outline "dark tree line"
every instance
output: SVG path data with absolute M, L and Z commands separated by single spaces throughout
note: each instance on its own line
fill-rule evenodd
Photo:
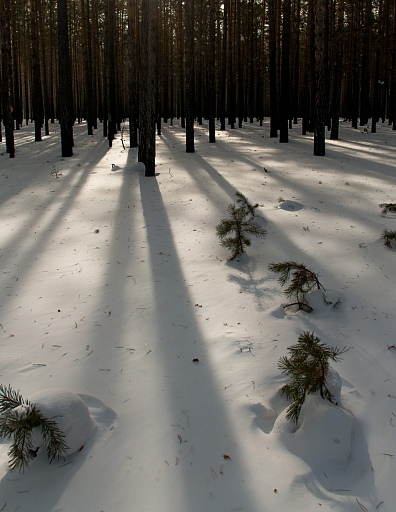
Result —
M 24 123 L 35 122 L 35 141 L 50 133 L 50 122 L 58 121 L 61 126 L 63 156 L 72 155 L 73 123 L 86 120 L 88 134 L 92 134 L 99 118 L 110 146 L 124 119 L 129 119 L 131 148 L 139 146 L 139 159 L 145 162 L 148 174 L 152 174 L 155 155 L 155 128 L 161 134 L 161 123 L 173 123 L 176 118 L 186 130 L 186 151 L 194 151 L 194 124 L 209 120 L 209 142 L 215 142 L 215 119 L 219 121 L 220 129 L 234 128 L 255 120 L 262 124 L 264 117 L 270 117 L 270 136 L 287 143 L 290 130 L 301 118 L 302 133 L 314 132 L 314 154 L 323 156 L 326 127 L 332 139 L 337 139 L 339 117 L 350 120 L 352 127 L 369 126 L 374 133 L 378 122 L 389 122 L 396 130 L 396 0 L 37 0 L 2 0 L 0 5 L 1 53 L 0 65 L 1 83 L 0 114 L 8 154 L 15 155 L 13 132 Z

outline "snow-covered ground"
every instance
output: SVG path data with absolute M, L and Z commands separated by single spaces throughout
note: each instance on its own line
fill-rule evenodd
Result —
M 110 150 L 99 129 L 93 137 L 86 135 L 85 125 L 75 127 L 74 157 L 61 159 L 58 127 L 40 143 L 34 143 L 32 124 L 16 133 L 16 159 L 0 155 L 0 289 L 0 382 L 19 390 L 27 400 L 46 389 L 78 393 L 87 406 L 94 423 L 74 454 L 48 465 L 43 449 L 23 474 L 7 470 L 8 443 L 0 444 L 0 511 L 41 512 L 215 512 L 366 511 L 395 512 L 396 506 L 396 316 L 395 305 L 396 251 L 383 246 L 381 235 L 384 229 L 396 229 L 396 218 L 391 213 L 382 218 L 379 204 L 396 202 L 396 134 L 386 125 L 379 125 L 377 134 L 363 133 L 342 123 L 340 141 L 327 141 L 325 157 L 314 157 L 312 136 L 302 137 L 300 127 L 292 128 L 289 145 L 270 138 L 267 122 L 263 128 L 248 123 L 241 129 L 217 133 L 217 144 L 208 144 L 207 127 L 196 127 L 196 153 L 185 154 L 184 134 L 179 126 L 165 127 L 157 142 L 157 178 L 147 178 L 134 150 L 123 150 L 119 135 Z M 288 401 L 279 391 L 287 379 L 279 373 L 277 363 L 304 330 L 313 331 L 323 342 L 348 350 L 334 367 L 343 381 L 338 407 L 311 395 L 304 405 L 298 429 L 284 419 Z M 241 261 L 231 261 L 216 237 L 215 229 L 239 190 L 253 203 L 259 203 L 259 222 L 268 232 L 267 239 L 254 239 Z M 285 299 L 276 275 L 268 271 L 268 263 L 295 260 L 317 272 L 328 293 L 342 301 L 337 308 L 325 303 L 320 291 L 312 295 L 313 313 L 286 314 L 281 306 Z

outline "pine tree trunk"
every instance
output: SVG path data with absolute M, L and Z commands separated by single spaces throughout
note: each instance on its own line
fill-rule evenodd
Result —
M 107 0 L 106 23 L 106 31 L 105 46 L 107 43 L 107 63 L 106 67 L 107 77 L 107 107 L 108 105 L 107 119 L 108 125 L 107 136 L 109 143 L 109 147 L 112 147 L 112 141 L 114 140 L 116 132 L 117 112 L 116 87 L 116 82 L 117 78 L 116 73 L 116 60 L 115 43 L 116 31 L 115 8 L 116 10 L 115 0 Z
M 69 49 L 68 16 L 67 0 L 58 0 L 58 60 L 59 68 L 58 72 L 59 80 L 58 109 L 58 115 L 60 123 L 61 133 L 61 151 L 62 157 L 69 157 L 73 155 L 73 125 L 74 121 L 72 87 L 72 74 Z
M 224 131 L 226 128 L 226 95 L 227 73 L 227 46 L 228 24 L 228 4 L 227 0 L 224 2 L 223 13 L 223 30 L 222 35 L 221 58 L 221 73 L 219 106 L 220 122 L 220 130 Z
M 130 142 L 130 147 L 135 149 L 138 145 L 137 133 L 138 115 L 138 106 L 137 75 L 136 70 L 138 67 L 137 37 L 137 9 L 135 0 L 128 0 L 128 76 L 129 98 L 129 120 Z
M 270 0 L 268 7 L 269 39 L 269 62 L 270 84 L 270 137 L 273 138 L 277 137 L 278 133 L 278 115 L 277 80 L 277 59 L 276 36 L 276 11 L 275 7 L 276 0 Z
M 186 78 L 185 95 L 186 123 L 186 153 L 193 153 L 195 149 L 194 146 L 194 0 L 185 0 L 185 74 Z
M 42 140 L 41 130 L 43 125 L 44 118 L 43 103 L 40 68 L 39 49 L 38 18 L 37 20 L 38 10 L 36 0 L 30 0 L 30 10 L 31 32 L 31 51 L 32 73 L 32 83 L 33 89 L 32 93 L 33 101 L 33 115 L 35 126 L 35 141 L 38 142 Z
M 288 121 L 290 113 L 290 65 L 289 61 L 290 45 L 290 23 L 291 7 L 290 0 L 283 0 L 283 15 L 282 38 L 282 52 L 281 75 L 281 97 L 280 120 L 280 136 L 279 143 L 288 143 Z
M 215 77 L 215 52 L 216 48 L 215 31 L 216 4 L 215 0 L 210 0 L 209 10 L 210 8 L 209 19 L 209 88 L 208 92 L 209 96 L 209 143 L 215 143 L 215 118 L 216 100 Z
M 140 74 L 140 99 L 139 130 L 139 143 L 138 160 L 145 164 L 145 176 L 155 176 L 155 136 L 156 114 L 157 62 L 157 0 L 146 0 L 142 3 L 141 22 L 141 32 L 140 61 L 142 64 Z
M 1 46 L 2 68 L 2 90 L 1 88 L 2 98 L 3 116 L 4 120 L 6 145 L 6 152 L 9 153 L 10 158 L 15 158 L 14 132 L 13 109 L 12 86 L 11 79 L 12 75 L 11 34 L 10 28 L 11 22 L 11 4 L 10 0 L 3 0 L 0 5 L 0 28 Z
M 315 97 L 314 135 L 314 156 L 325 156 L 325 97 L 324 99 L 326 74 L 325 65 L 326 61 L 325 50 L 325 26 L 327 13 L 326 10 L 326 0 L 317 0 L 315 12 L 315 74 L 316 78 Z
M 343 46 L 344 6 L 344 0 L 339 0 L 337 12 L 337 25 L 335 37 L 335 50 L 334 61 L 333 82 L 332 105 L 331 112 L 332 110 L 332 115 L 330 139 L 333 140 L 338 140 L 339 134 L 339 121 L 340 113 L 341 91 L 342 65 Z

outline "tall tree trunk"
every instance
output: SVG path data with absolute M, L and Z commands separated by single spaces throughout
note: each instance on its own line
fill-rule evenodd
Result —
M 30 0 L 30 10 L 31 32 L 31 51 L 32 73 L 32 81 L 33 89 L 32 93 L 33 101 L 33 115 L 35 126 L 35 141 L 41 141 L 42 137 L 41 130 L 43 125 L 44 119 L 43 102 L 40 67 L 39 50 L 38 18 L 38 9 L 36 0 Z
M 6 144 L 6 152 L 9 153 L 10 158 L 15 158 L 14 132 L 13 109 L 12 86 L 12 61 L 11 38 L 11 32 L 10 28 L 11 22 L 11 0 L 3 0 L 0 4 L 0 28 L 1 46 L 2 68 L 2 102 Z
M 216 43 L 215 36 L 216 6 L 215 0 L 210 0 L 209 10 L 210 8 L 209 19 L 209 86 L 208 90 L 209 98 L 209 143 L 215 143 L 215 118 L 216 100 L 215 77 L 215 57 Z
M 186 153 L 193 153 L 195 149 L 194 146 L 194 4 L 194 0 L 185 0 L 185 63 L 186 85 L 185 89 L 186 125 Z
M 288 121 L 290 113 L 290 62 L 289 58 L 290 50 L 290 28 L 291 6 L 290 0 L 283 0 L 283 15 L 282 38 L 282 52 L 281 75 L 281 96 L 280 119 L 280 136 L 279 143 L 288 143 Z
M 327 13 L 326 4 L 326 0 L 316 0 L 315 19 L 315 74 L 316 78 L 315 99 L 314 134 L 314 156 L 325 156 L 325 100 L 324 96 L 326 83 L 326 66 L 325 43 L 325 34 Z
M 278 133 L 278 117 L 277 72 L 277 58 L 276 35 L 276 0 L 269 0 L 268 9 L 269 37 L 269 62 L 270 84 L 270 137 L 273 138 L 277 137 Z
M 58 0 L 58 63 L 59 67 L 58 71 L 59 81 L 58 106 L 58 115 L 60 123 L 61 133 L 61 151 L 62 157 L 69 157 L 73 155 L 73 127 L 74 121 L 72 87 L 72 74 L 69 49 L 68 16 L 68 4 L 67 0 Z
M 226 127 L 226 95 L 227 73 L 227 48 L 228 26 L 228 0 L 225 0 L 223 8 L 223 30 L 222 35 L 221 58 L 221 83 L 219 103 L 220 125 L 220 130 L 224 131 Z
M 138 117 L 138 99 L 137 76 L 136 69 L 140 67 L 138 66 L 137 37 L 137 8 L 135 0 L 128 0 L 128 72 L 129 94 L 129 120 L 130 142 L 130 147 L 135 149 L 138 145 L 137 131 Z
M 108 126 L 107 135 L 109 143 L 109 147 L 112 147 L 112 142 L 114 139 L 116 131 L 117 113 L 116 84 L 117 77 L 116 72 L 116 55 L 115 48 L 116 28 L 115 9 L 116 11 L 115 0 L 107 0 L 106 23 L 107 30 L 106 31 L 105 46 L 107 43 L 107 63 L 106 67 L 107 77 L 107 99 L 108 113 L 107 118 Z
M 157 81 L 157 0 L 146 0 L 142 3 L 141 20 L 141 29 L 140 62 L 142 63 L 140 71 L 140 103 L 139 126 L 139 143 L 138 160 L 144 163 L 146 168 L 145 173 L 146 176 L 155 176 L 155 140 Z
M 183 0 L 178 0 L 177 15 L 177 48 L 178 70 L 178 116 L 181 120 L 181 126 L 184 130 L 185 126 L 185 97 L 184 54 L 184 41 L 183 18 Z
M 330 140 L 338 140 L 339 134 L 339 121 L 340 113 L 341 91 L 342 70 L 343 60 L 343 45 L 344 23 L 344 0 L 339 0 L 337 10 L 337 25 L 334 44 L 335 44 L 334 59 L 333 82 L 331 109 L 331 114 L 332 118 L 331 123 L 331 127 Z

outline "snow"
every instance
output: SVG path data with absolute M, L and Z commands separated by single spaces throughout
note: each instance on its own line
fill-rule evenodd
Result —
M 83 449 L 86 443 L 92 435 L 95 428 L 95 423 L 90 414 L 88 406 L 80 395 L 63 390 L 64 389 L 53 389 L 46 389 L 35 393 L 29 397 L 29 401 L 36 405 L 37 409 L 46 417 L 55 421 L 65 437 L 64 439 L 67 445 L 67 455 L 70 455 L 79 450 Z M 34 443 L 35 446 L 42 446 L 42 439 L 39 438 L 38 442 Z M 39 432 L 42 429 L 38 428 Z
M 52 134 L 35 144 L 32 124 L 16 132 L 16 159 L 9 159 L 0 144 L 0 198 L 2 225 L 0 233 L 0 378 L 31 401 L 37 400 L 49 416 L 60 416 L 73 444 L 67 459 L 48 464 L 43 449 L 23 474 L 7 469 L 7 441 L 0 445 L 0 511 L 167 512 L 287 512 L 291 510 L 313 512 L 395 511 L 396 370 L 395 251 L 384 246 L 381 236 L 384 229 L 396 229 L 394 214 L 381 216 L 380 204 L 396 202 L 396 133 L 387 125 L 378 125 L 378 134 L 363 133 L 341 122 L 341 140 L 326 142 L 326 157 L 313 157 L 313 136 L 300 136 L 300 127 L 292 128 L 288 145 L 269 138 L 268 121 L 263 128 L 249 123 L 241 129 L 216 132 L 217 144 L 208 144 L 207 126 L 195 127 L 196 153 L 186 154 L 182 128 L 166 125 L 157 141 L 157 177 L 146 178 L 135 149 L 124 150 L 118 137 L 110 150 L 99 130 L 88 137 L 85 124 L 75 126 L 74 157 L 60 159 L 59 127 L 51 124 Z M 286 379 L 277 368 L 278 360 L 306 329 L 330 345 L 346 349 L 342 361 L 333 365 L 331 384 L 338 406 L 313 395 L 305 401 L 297 427 L 285 419 L 288 402 L 280 390 Z M 214 231 L 238 190 L 258 207 L 260 225 L 269 231 L 266 239 L 255 239 L 240 260 L 230 262 Z M 317 273 L 325 289 L 309 295 L 312 313 L 285 311 L 281 305 L 287 301 L 274 273 L 267 271 L 269 262 L 298 261 Z

